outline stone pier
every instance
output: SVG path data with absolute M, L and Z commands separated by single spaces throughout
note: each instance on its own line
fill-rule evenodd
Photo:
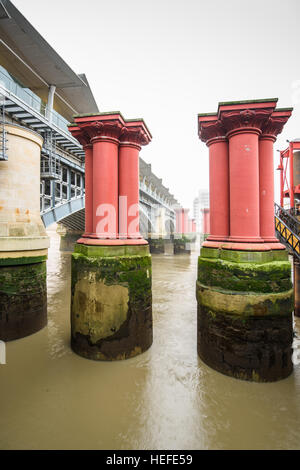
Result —
M 36 332 L 45 326 L 47 322 L 46 260 L 48 252 L 49 240 L 40 216 L 40 155 L 43 140 L 39 134 L 17 125 L 6 124 L 8 161 L 0 161 L 0 340 L 8 341 L 24 337 Z
M 292 372 L 293 308 L 293 292 L 291 280 L 291 267 L 285 247 L 275 238 L 274 225 L 273 144 L 290 116 L 291 109 L 276 109 L 277 99 L 220 103 L 216 114 L 199 114 L 198 119 L 200 139 L 208 145 L 210 154 L 210 234 L 202 246 L 198 264 L 198 277 L 196 289 L 198 308 L 198 354 L 208 365 L 220 372 L 237 378 L 262 382 L 274 381 L 285 378 Z
M 71 344 L 73 351 L 86 358 L 97 360 L 113 360 L 126 359 L 142 353 L 151 346 L 153 337 L 152 322 L 151 258 L 148 243 L 139 234 L 139 150 L 151 141 L 151 135 L 142 119 L 136 120 L 125 120 L 119 112 L 75 116 L 73 124 L 69 127 L 70 131 L 84 146 L 88 151 L 89 169 L 89 179 L 86 183 L 89 203 L 86 207 L 86 221 L 85 233 L 76 243 L 72 259 Z

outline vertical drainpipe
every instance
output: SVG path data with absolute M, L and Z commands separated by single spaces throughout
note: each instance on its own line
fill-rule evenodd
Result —
M 55 89 L 56 91 L 56 86 L 54 85 L 50 85 L 48 93 L 48 98 L 46 110 L 46 117 L 51 124 L 52 121 L 52 115 L 54 99 Z

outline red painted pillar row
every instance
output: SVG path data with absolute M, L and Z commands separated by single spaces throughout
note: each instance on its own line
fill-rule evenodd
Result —
M 84 145 L 86 160 L 86 182 L 85 186 L 86 214 L 85 233 L 79 242 L 87 244 L 107 244 L 111 245 L 132 244 L 143 244 L 148 243 L 140 237 L 139 228 L 139 153 L 141 146 L 148 144 L 151 140 L 151 135 L 142 119 L 136 120 L 125 120 L 120 113 L 102 113 L 95 115 L 74 117 L 75 123 L 70 126 L 70 132 Z

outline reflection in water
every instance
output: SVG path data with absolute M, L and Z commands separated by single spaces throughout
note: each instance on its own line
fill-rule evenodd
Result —
M 153 255 L 153 288 L 154 344 L 147 352 L 130 360 L 110 363 L 86 360 L 73 353 L 69 347 L 70 324 L 70 253 L 59 251 L 60 236 L 52 232 L 48 266 L 48 327 L 36 334 L 7 344 L 7 365 L 0 366 L 0 449 L 21 448 L 39 448 L 170 449 L 283 449 L 300 448 L 300 339 L 296 336 L 294 355 L 295 370 L 292 376 L 280 382 L 269 384 L 256 384 L 229 378 L 210 369 L 196 356 L 196 312 L 195 285 L 197 266 L 197 254 L 172 256 Z M 300 326 L 297 318 L 296 328 Z

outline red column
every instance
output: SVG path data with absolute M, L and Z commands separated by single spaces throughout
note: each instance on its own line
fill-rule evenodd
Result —
M 181 211 L 180 220 L 181 229 L 181 233 L 185 233 L 185 229 L 184 214 L 184 210 L 182 207 Z
M 258 137 L 261 131 L 258 129 L 244 129 L 241 131 L 234 131 L 229 134 L 230 172 L 230 240 L 238 242 L 263 242 L 260 236 L 259 197 L 259 158 Z
M 177 208 L 176 210 L 175 208 L 176 218 L 176 233 L 182 233 L 182 217 L 181 219 L 182 210 L 181 208 Z
M 189 209 L 182 209 L 182 233 L 187 234 L 189 230 L 189 216 L 188 218 Z
M 287 110 L 281 111 L 276 109 L 272 114 L 262 130 L 262 134 L 259 141 L 259 186 L 260 208 L 260 234 L 265 242 L 279 243 L 278 239 L 275 237 L 274 214 L 274 174 L 273 151 L 273 146 L 277 136 L 282 130 L 284 126 L 291 114 L 291 111 Z
M 138 121 L 126 121 L 126 125 L 122 132 L 120 139 L 119 154 L 119 218 L 120 238 L 140 239 L 142 238 L 139 232 L 139 153 L 141 149 L 141 145 L 147 145 L 151 140 L 151 135 L 142 120 Z
M 283 160 L 280 154 L 280 163 L 281 167 L 280 170 L 280 193 L 281 191 L 280 198 L 280 204 L 282 208 L 284 205 L 284 197 L 283 193 L 284 189 L 283 170 Z
M 80 143 L 82 145 L 85 152 L 85 233 L 81 236 L 88 237 L 93 231 L 93 147 L 90 142 L 90 138 L 87 132 L 83 131 L 81 128 L 76 125 L 69 126 L 69 130 L 72 134 Z
M 91 144 L 84 147 L 85 153 L 85 232 L 84 236 L 88 236 L 92 233 L 93 229 L 93 147 Z
M 218 119 L 216 115 L 198 115 L 199 136 L 201 140 L 205 142 L 209 148 L 209 183 L 210 213 L 210 235 L 207 240 L 218 241 L 226 240 L 229 235 L 229 167 L 228 142 L 225 136 L 226 132 L 222 124 Z
M 294 185 L 293 166 L 293 144 L 294 143 L 290 142 L 289 147 L 289 161 L 290 179 L 290 208 L 293 208 L 294 206 L 294 191 L 295 187 Z
M 203 233 L 205 234 L 209 234 L 210 232 L 210 210 L 208 209 L 203 209 Z
M 221 138 L 212 139 L 207 142 L 209 149 L 209 164 L 210 170 L 209 174 L 210 188 L 210 234 L 207 240 L 226 240 L 229 235 L 229 166 L 228 143 L 227 139 L 221 137 Z
M 92 138 L 93 148 L 93 231 L 92 238 L 108 238 L 115 239 L 118 235 L 118 147 L 119 141 L 114 138 L 102 136 Z

